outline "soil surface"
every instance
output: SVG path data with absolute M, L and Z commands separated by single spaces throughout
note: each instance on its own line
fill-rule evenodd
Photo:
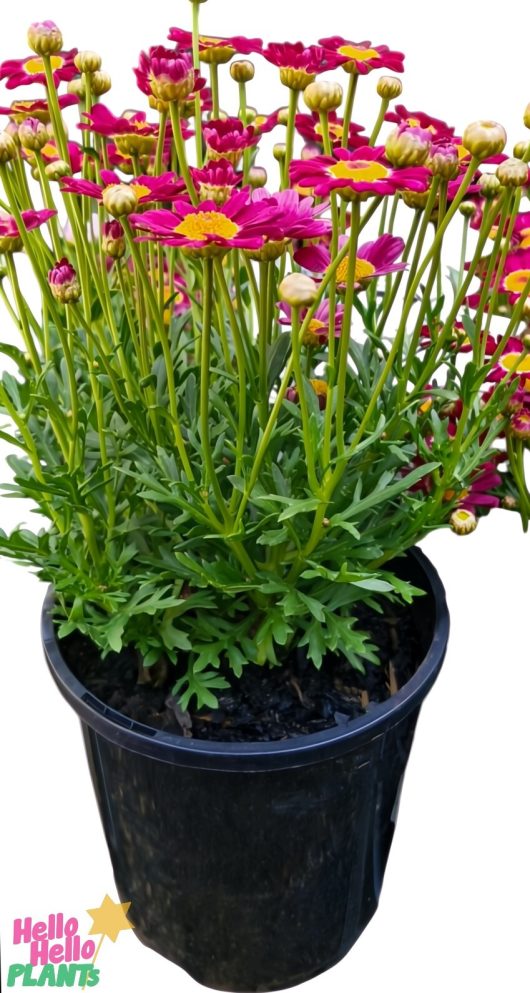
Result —
M 60 641 L 63 655 L 70 669 L 90 692 L 102 702 L 134 721 L 178 735 L 204 740 L 231 741 L 272 741 L 322 731 L 345 723 L 364 714 L 373 704 L 386 700 L 412 677 L 423 655 L 409 608 L 393 605 L 382 615 L 364 606 L 359 611 L 358 629 L 368 631 L 381 659 L 379 666 L 367 662 L 364 674 L 353 668 L 344 657 L 329 654 L 318 671 L 300 648 L 282 666 L 269 669 L 249 664 L 238 681 L 228 669 L 223 673 L 232 686 L 220 692 L 218 710 L 182 711 L 171 690 L 175 680 L 175 671 L 170 664 L 163 685 L 138 684 L 137 654 L 129 649 L 109 654 L 103 662 L 98 650 L 89 639 L 77 632 Z

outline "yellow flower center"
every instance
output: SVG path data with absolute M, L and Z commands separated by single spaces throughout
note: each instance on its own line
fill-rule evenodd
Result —
M 140 183 L 132 183 L 131 188 L 134 192 L 138 200 L 151 193 L 151 190 L 146 186 Z
M 38 57 L 30 58 L 23 63 L 24 69 L 29 75 L 44 73 L 44 64 L 42 58 Z M 58 55 L 51 55 L 50 60 L 51 66 L 53 71 L 61 68 L 64 64 L 64 59 Z
M 511 272 L 505 279 L 505 287 L 509 292 L 520 293 L 523 291 L 530 277 L 530 269 L 524 269 Z
M 508 352 L 499 359 L 499 365 L 506 371 L 515 371 L 518 375 L 522 373 L 530 373 L 530 353 L 521 358 L 521 352 Z
M 352 45 L 344 45 L 338 48 L 338 53 L 352 59 L 363 62 L 375 58 L 379 58 L 379 54 L 376 49 L 359 47 Z
M 355 268 L 354 281 L 357 282 L 369 277 L 375 272 L 375 266 L 368 261 L 362 258 L 356 258 L 355 263 Z M 347 255 L 341 262 L 337 268 L 336 273 L 336 280 L 338 284 L 342 284 L 346 283 L 349 263 L 349 258 Z
M 350 162 L 342 160 L 329 168 L 328 173 L 338 179 L 347 179 L 356 182 L 375 182 L 385 178 L 390 174 L 390 170 L 386 168 L 380 163 L 376 161 L 355 160 Z
M 327 398 L 328 390 L 328 385 L 326 381 L 317 379 L 311 379 L 310 383 L 314 391 L 319 397 L 321 396 Z
M 234 237 L 240 229 L 233 221 L 221 212 L 211 211 L 201 211 L 188 214 L 175 229 L 175 233 L 181 234 L 193 241 L 205 241 L 208 235 L 216 235 L 228 240 Z
M 41 154 L 44 159 L 49 158 L 57 158 L 57 150 L 56 146 L 51 142 L 47 142 L 41 150 Z
M 341 140 L 343 133 L 343 129 L 342 125 L 332 122 L 328 123 L 329 134 L 331 138 Z M 322 136 L 323 132 L 322 126 L 319 122 L 315 127 L 315 134 Z
M 530 227 L 519 230 L 519 234 L 522 238 L 519 245 L 519 248 L 530 248 Z

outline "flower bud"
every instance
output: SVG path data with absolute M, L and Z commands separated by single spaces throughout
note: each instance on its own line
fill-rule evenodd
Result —
M 49 180 L 53 181 L 57 181 L 66 176 L 70 176 L 72 172 L 71 168 L 68 163 L 61 159 L 57 159 L 47 164 L 44 171 Z
M 133 188 L 125 184 L 115 184 L 107 187 L 103 192 L 102 201 L 105 208 L 114 218 L 128 215 L 136 210 L 138 206 L 138 200 Z
M 126 249 L 126 243 L 123 228 L 119 221 L 115 220 L 108 222 L 104 222 L 102 232 L 102 247 L 105 254 L 114 259 L 118 259 L 124 256 Z
M 248 181 L 251 187 L 255 189 L 266 186 L 267 180 L 267 171 L 262 167 L 254 166 L 250 168 L 248 175 Z
M 503 509 L 512 510 L 519 510 L 519 502 L 513 495 L 508 494 L 502 498 L 501 505 Z
M 17 157 L 17 145 L 11 135 L 8 132 L 4 131 L 0 133 L 0 163 L 4 164 L 13 160 Z
M 91 88 L 93 96 L 98 97 L 103 95 L 111 89 L 112 84 L 110 75 L 106 72 L 102 71 L 97 71 L 92 74 L 91 81 Z
M 293 90 L 299 91 L 303 90 L 311 83 L 315 81 L 315 74 L 311 74 L 301 68 L 285 66 L 280 68 L 280 79 L 282 84 Z
M 490 173 L 484 173 L 479 177 L 478 184 L 480 188 L 480 192 L 483 197 L 488 200 L 494 199 L 499 193 L 501 185 L 499 179 L 496 174 Z
M 525 351 L 530 352 L 530 330 L 527 329 L 520 337 Z
M 23 247 L 22 239 L 18 236 L 14 235 L 7 235 L 5 236 L 0 236 L 0 254 L 11 254 L 22 251 Z
M 97 53 L 89 50 L 85 51 L 79 51 L 74 58 L 74 62 L 78 70 L 83 73 L 93 73 L 100 70 L 102 62 L 101 56 Z
M 6 126 L 4 132 L 10 135 L 13 139 L 18 149 L 20 145 L 18 134 L 18 124 L 14 120 L 10 120 Z
M 255 69 L 253 63 L 248 60 L 237 60 L 230 65 L 230 74 L 233 80 L 239 83 L 246 83 L 252 80 L 255 73 Z
M 515 158 L 519 159 L 523 159 L 528 157 L 530 153 L 530 142 L 526 141 L 521 141 L 516 143 L 513 150 L 513 154 Z
M 48 20 L 41 22 L 36 22 L 31 24 L 28 30 L 27 35 L 28 44 L 32 51 L 41 56 L 48 56 L 58 52 L 63 48 L 63 38 L 58 26 L 52 21 Z
M 472 202 L 468 201 L 463 201 L 459 207 L 459 211 L 461 215 L 465 217 L 470 218 L 474 216 L 476 212 L 476 206 Z
M 529 175 L 528 165 L 517 158 L 508 158 L 497 166 L 496 175 L 501 184 L 506 187 L 517 187 L 524 186 L 528 181 L 528 173 Z
M 433 174 L 439 176 L 443 179 L 448 181 L 457 177 L 459 173 L 459 163 L 458 152 L 455 146 L 449 143 L 441 143 L 432 146 L 430 158 L 427 163 Z
M 71 79 L 67 84 L 67 92 L 76 96 L 81 100 L 85 100 L 86 92 L 85 80 L 81 78 Z
M 306 307 L 313 303 L 317 297 L 318 293 L 318 287 L 314 280 L 308 276 L 300 273 L 291 273 L 282 280 L 278 288 L 279 299 L 294 308 Z
M 431 133 L 421 128 L 411 128 L 406 125 L 401 125 L 388 136 L 385 147 L 386 156 L 394 167 L 420 166 L 426 162 L 431 149 Z
M 254 261 L 263 262 L 271 262 L 276 260 L 285 254 L 287 247 L 289 243 L 289 239 L 285 238 L 280 240 L 267 240 L 260 249 L 249 249 L 245 250 L 245 255 Z
M 273 147 L 273 153 L 274 157 L 278 162 L 282 162 L 285 158 L 286 152 L 286 147 L 285 143 L 276 143 Z
M 334 110 L 340 106 L 343 96 L 343 90 L 340 84 L 334 82 L 322 80 L 318 80 L 308 85 L 304 91 L 304 101 L 309 109 L 320 113 Z
M 399 78 L 392 76 L 383 76 L 378 80 L 377 87 L 377 93 L 382 99 L 391 100 L 400 96 L 402 92 L 402 84 Z
M 507 139 L 506 131 L 502 125 L 490 120 L 481 120 L 472 123 L 465 128 L 462 139 L 463 147 L 480 161 L 503 152 Z
M 526 107 L 523 117 L 523 121 L 524 125 L 528 128 L 530 128 L 530 102 Z
M 530 412 L 528 411 L 522 410 L 512 415 L 510 422 L 510 434 L 517 438 L 527 442 L 530 441 Z
M 81 290 L 75 269 L 70 263 L 67 258 L 61 258 L 48 273 L 48 281 L 53 295 L 60 303 L 67 304 L 75 302 L 81 297 Z
M 20 144 L 24 149 L 32 151 L 38 151 L 44 147 L 49 141 L 48 131 L 46 125 L 34 118 L 29 117 L 19 125 L 18 134 Z
M 281 107 L 277 112 L 277 121 L 279 125 L 287 126 L 288 122 L 289 114 L 289 107 Z
M 465 535 L 473 532 L 477 526 L 477 520 L 474 514 L 470 511 L 463 508 L 459 508 L 452 513 L 449 522 L 452 529 L 457 535 Z
M 406 190 L 402 191 L 402 197 L 405 204 L 411 208 L 424 210 L 427 204 L 429 196 L 429 191 L 421 192 Z

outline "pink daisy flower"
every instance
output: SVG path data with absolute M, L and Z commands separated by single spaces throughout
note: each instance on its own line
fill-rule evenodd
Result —
M 530 391 L 530 353 L 527 353 L 522 342 L 519 338 L 513 337 L 508 340 L 505 346 L 502 354 L 498 359 L 494 367 L 487 377 L 487 381 L 496 382 L 503 380 L 507 373 L 513 372 L 513 377 L 518 380 L 518 387 L 526 392 Z
M 133 111 L 117 117 L 103 104 L 97 103 L 90 113 L 83 111 L 83 116 L 88 123 L 82 123 L 77 126 L 82 130 L 87 130 L 97 134 L 113 138 L 117 148 L 124 153 L 148 154 L 152 151 L 159 133 L 159 124 L 146 122 L 146 113 Z
M 402 104 L 393 107 L 391 111 L 387 112 L 384 120 L 398 124 L 404 124 L 410 127 L 419 127 L 430 132 L 432 136 L 433 141 L 440 140 L 451 140 L 454 134 L 454 127 L 450 127 L 445 121 L 436 118 L 422 111 L 410 111 Z
M 302 42 L 294 43 L 271 43 L 264 49 L 262 53 L 266 60 L 280 69 L 280 79 L 283 84 L 297 90 L 303 89 L 315 79 L 316 75 L 329 69 L 334 69 L 344 61 L 342 57 L 324 49 L 321 45 L 304 46 Z
M 72 173 L 75 174 L 82 171 L 83 157 L 83 153 L 79 144 L 74 142 L 67 142 Z M 49 164 L 62 159 L 62 156 L 58 150 L 54 139 L 50 138 L 40 151 L 41 156 L 45 165 Z M 31 164 L 34 162 L 34 153 L 27 149 L 21 149 L 22 156 Z
M 331 328 L 330 323 L 330 309 L 329 300 L 326 299 L 320 303 L 315 312 L 303 337 L 303 344 L 309 348 L 320 348 L 327 344 Z M 334 337 L 340 337 L 344 310 L 344 306 L 340 304 L 335 308 Z M 292 325 L 292 310 L 288 304 L 280 303 L 279 308 L 282 316 L 278 322 L 283 325 Z M 302 308 L 300 312 L 300 323 L 302 323 L 307 313 L 307 308 Z
M 319 217 L 324 209 L 324 205 L 315 206 L 311 197 L 301 197 L 295 190 L 287 189 L 271 195 L 265 188 L 254 190 L 251 196 L 251 202 L 267 208 L 274 219 L 282 238 L 294 239 L 305 238 L 310 239 L 329 235 L 331 228 L 331 221 Z
M 15 60 L 6 60 L 0 64 L 0 80 L 6 80 L 6 89 L 13 89 L 19 86 L 35 83 L 46 85 L 46 79 L 43 59 L 36 55 L 31 55 L 23 59 Z M 56 53 L 50 56 L 50 60 L 53 73 L 53 78 L 56 88 L 60 82 L 68 82 L 79 74 L 74 62 L 74 58 L 78 50 L 74 48 L 68 51 Z
M 185 189 L 184 181 L 171 172 L 156 177 L 144 175 L 134 178 L 130 184 L 123 184 L 117 174 L 108 170 L 101 170 L 102 186 L 90 180 L 76 180 L 66 176 L 61 182 L 62 192 L 84 195 L 97 200 L 102 200 L 104 190 L 114 186 L 120 186 L 129 185 L 134 191 L 139 204 L 171 200 L 181 196 Z
M 263 41 L 258 38 L 247 38 L 243 36 L 234 36 L 226 38 L 199 35 L 199 58 L 206 63 L 214 62 L 219 63 L 228 62 L 236 53 L 243 54 L 261 53 L 263 48 Z M 176 43 L 181 49 L 192 51 L 192 33 L 177 27 L 173 27 L 169 29 L 168 39 Z
M 15 218 L 10 214 L 0 211 L 0 253 L 5 252 L 11 252 L 21 250 L 22 246 L 22 241 L 20 237 L 20 232 Z M 21 214 L 25 229 L 28 231 L 40 226 L 48 221 L 51 217 L 55 216 L 57 212 L 51 209 L 45 209 L 41 210 L 31 210 L 23 211 Z
M 13 101 L 9 107 L 4 107 L 0 106 L 0 115 L 8 115 L 12 121 L 18 124 L 30 116 L 44 123 L 50 122 L 50 114 L 47 100 L 43 99 L 37 100 L 21 100 Z M 58 97 L 59 106 L 61 110 L 67 107 L 79 103 L 79 98 L 73 94 L 65 94 Z
M 404 53 L 390 50 L 387 46 L 372 46 L 370 41 L 354 42 L 345 39 L 340 36 L 332 36 L 320 39 L 319 44 L 323 46 L 327 57 L 331 55 L 339 59 L 343 69 L 350 73 L 366 74 L 375 69 L 387 68 L 395 72 L 404 72 Z
M 192 179 L 201 199 L 212 199 L 217 203 L 223 203 L 230 195 L 233 189 L 241 183 L 242 173 L 236 173 L 231 163 L 226 159 L 220 159 L 216 161 L 210 161 L 201 169 L 190 167 Z
M 212 160 L 227 159 L 234 167 L 238 164 L 245 149 L 255 146 L 259 142 L 260 134 L 253 125 L 245 125 L 237 118 L 229 117 L 225 119 L 208 121 L 203 127 L 203 136 L 206 143 L 208 158 Z
M 385 157 L 385 150 L 383 146 L 375 147 L 363 146 L 354 150 L 336 149 L 333 156 L 317 156 L 307 161 L 295 160 L 290 165 L 290 177 L 293 184 L 302 188 L 307 187 L 319 196 L 326 196 L 335 189 L 346 199 L 354 199 L 360 195 L 390 195 L 399 190 L 411 190 L 424 193 L 431 180 L 431 173 L 425 167 L 393 168 Z
M 316 111 L 311 114 L 296 114 L 295 125 L 298 132 L 306 141 L 314 142 L 322 145 L 323 141 L 320 117 Z M 344 128 L 342 119 L 338 117 L 336 111 L 330 111 L 328 115 L 328 126 L 330 139 L 332 147 L 340 147 L 342 140 Z M 348 137 L 348 148 L 360 147 L 367 144 L 368 136 L 362 135 L 363 126 L 350 122 Z
M 140 232 L 146 232 L 138 240 L 157 240 L 168 245 L 178 247 L 189 254 L 207 257 L 223 254 L 232 248 L 257 249 L 262 246 L 266 236 L 275 240 L 281 237 L 281 231 L 274 217 L 266 206 L 259 203 L 251 203 L 248 198 L 248 191 L 235 192 L 221 207 L 212 200 L 205 200 L 196 207 L 183 199 L 175 201 L 172 210 L 149 210 L 142 214 L 130 214 L 130 220 Z
M 530 279 L 530 249 L 522 249 L 509 253 L 506 258 L 504 265 L 504 269 L 499 288 L 501 292 L 507 293 L 509 304 L 514 305 L 519 299 Z
M 395 261 L 402 252 L 404 247 L 403 239 L 388 234 L 384 234 L 375 240 L 359 246 L 356 257 L 355 268 L 355 285 L 361 289 L 365 281 L 406 268 L 406 263 L 399 263 Z M 318 244 L 297 250 L 294 254 L 295 262 L 314 273 L 324 273 L 333 261 L 329 247 L 324 244 Z M 344 287 L 346 283 L 349 259 L 347 254 L 336 269 L 336 279 L 338 287 Z M 348 241 L 348 236 L 340 236 L 338 246 L 340 250 Z

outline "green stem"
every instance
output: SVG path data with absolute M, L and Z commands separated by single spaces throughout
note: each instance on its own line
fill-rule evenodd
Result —
M 295 122 L 299 93 L 299 91 L 291 88 L 289 94 L 289 105 L 285 147 L 285 156 L 283 166 L 283 174 L 282 189 L 287 188 L 289 184 L 289 169 L 290 163 L 293 157 L 295 126 Z
M 195 206 L 198 202 L 198 197 L 191 176 L 187 159 L 184 139 L 182 135 L 180 111 L 178 102 L 172 101 L 169 105 L 173 133 L 173 137 L 177 154 L 180 172 L 185 182 L 187 190 L 191 200 Z
M 219 482 L 213 461 L 210 439 L 210 366 L 212 319 L 213 285 L 213 259 L 205 258 L 203 262 L 203 336 L 201 353 L 200 390 L 200 429 L 206 479 L 212 490 L 226 527 L 230 525 L 230 518 Z
M 198 169 L 202 167 L 202 131 L 201 108 L 201 101 L 200 92 L 196 91 L 194 98 L 195 138 L 196 150 L 196 160 Z M 199 49 L 199 10 L 200 4 L 196 0 L 192 0 L 192 45 L 193 63 L 194 69 L 199 70 L 200 66 Z
M 336 407 L 335 417 L 336 421 L 336 436 L 337 454 L 340 459 L 343 455 L 345 447 L 344 434 L 344 416 L 347 373 L 353 302 L 355 290 L 355 278 L 357 251 L 357 245 L 360 216 L 360 204 L 356 199 L 352 204 L 352 213 L 348 253 L 348 259 L 346 283 L 346 291 L 339 349 Z
M 383 97 L 381 100 L 380 110 L 369 140 L 369 145 L 374 147 L 381 128 L 384 122 L 385 116 L 390 102 L 389 99 Z
M 311 438 L 309 414 L 306 392 L 306 382 L 302 372 L 301 361 L 300 332 L 299 307 L 292 306 L 291 311 L 292 341 L 292 350 L 293 368 L 301 415 L 303 439 L 309 487 L 312 493 L 317 496 L 320 492 L 320 488 L 315 467 L 315 455 Z
M 210 64 L 210 79 L 212 98 L 212 113 L 213 119 L 217 120 L 219 117 L 220 106 L 219 101 L 219 90 L 218 69 L 218 65 L 215 61 Z
M 341 144 L 343 148 L 347 148 L 349 140 L 349 131 L 358 80 L 358 73 L 350 73 L 343 120 L 343 131 Z

